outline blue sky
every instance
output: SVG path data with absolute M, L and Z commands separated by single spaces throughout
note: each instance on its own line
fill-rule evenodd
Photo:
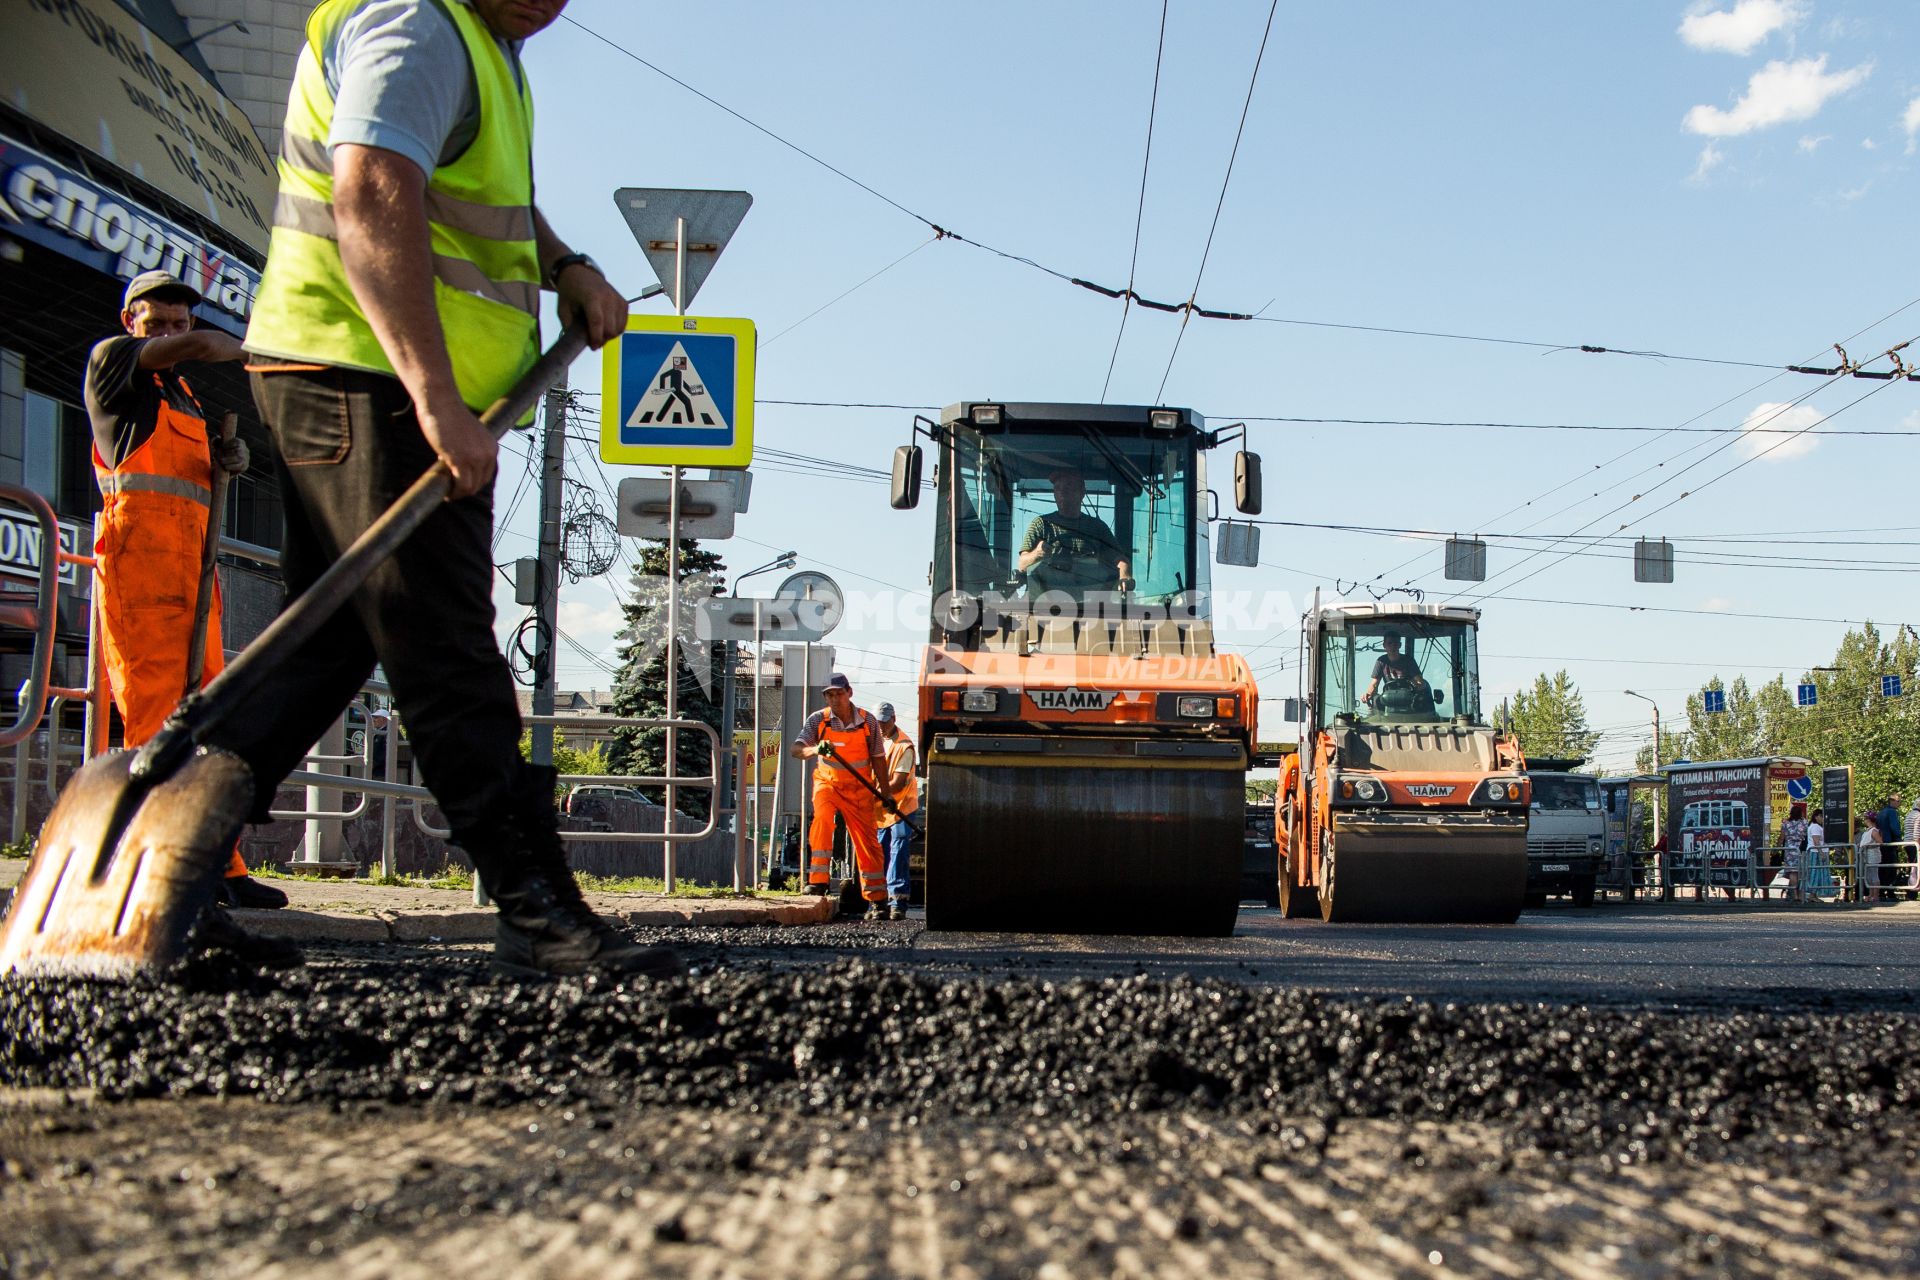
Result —
M 1774 375 L 1779 364 L 1829 361 L 1833 341 L 1864 357 L 1920 332 L 1920 295 L 1911 269 L 1920 79 L 1910 5 L 1776 0 L 1588 5 L 1315 4 L 1278 6 L 1198 297 L 1207 306 L 1269 317 L 1752 362 L 1767 368 L 1260 322 L 1192 321 L 1169 368 L 1179 317 L 1135 310 L 1128 319 L 1109 399 L 1190 405 L 1222 424 L 1246 416 L 1728 429 L 1806 395 L 1771 425 L 1920 432 L 1920 384 Z M 577 0 L 526 52 L 538 96 L 537 183 L 548 218 L 633 293 L 653 278 L 611 200 L 616 186 L 744 188 L 756 203 L 692 309 L 759 322 L 761 398 L 938 405 L 966 398 L 1100 400 L 1121 304 L 950 239 L 609 47 L 605 36 L 939 225 L 1063 272 L 1116 286 L 1127 283 L 1161 13 L 1159 3 L 699 5 Z M 1698 564 L 1698 537 L 1866 529 L 1821 540 L 1916 542 L 1915 437 L 1804 436 L 1706 486 L 1760 446 L 1728 436 L 1253 422 L 1273 519 L 1379 528 L 1668 536 L 1680 544 L 1674 585 L 1636 585 L 1623 558 L 1545 555 L 1486 584 L 1485 678 L 1493 699 L 1563 665 L 1583 688 L 1607 764 L 1624 764 L 1648 730 L 1628 687 L 1654 694 L 1670 719 L 1708 675 L 1790 676 L 1830 655 L 1845 625 L 1724 617 L 1741 612 L 1920 621 L 1910 574 Z M 1192 293 L 1269 5 L 1172 0 L 1168 12 L 1135 287 L 1174 302 Z M 889 511 L 883 485 L 757 468 L 752 508 L 723 552 L 736 572 L 790 548 L 855 592 L 924 585 L 933 513 Z M 1296 600 L 1392 569 L 1443 597 L 1437 543 L 1268 527 L 1260 570 L 1216 569 L 1216 588 L 1287 591 Z M 761 445 L 883 468 L 909 414 L 760 405 Z M 834 636 L 863 700 L 910 704 L 919 628 L 869 619 Z M 567 586 L 561 626 L 586 650 L 610 659 L 618 602 L 607 584 Z M 1292 629 L 1227 634 L 1251 653 L 1267 697 L 1294 692 Z M 521 463 L 503 461 L 501 560 L 531 553 L 532 497 L 506 515 Z M 1912 562 L 1910 545 L 1800 546 L 1785 536 L 1740 551 Z M 607 674 L 569 647 L 559 665 L 563 687 L 605 686 Z M 1490 569 L 1510 568 L 1525 552 L 1495 544 Z M 574 382 L 598 390 L 598 361 L 582 361 Z M 1640 513 L 1698 486 L 1700 492 L 1637 524 Z M 521 617 L 502 586 L 502 631 Z M 1725 446 L 1663 489 L 1662 478 Z M 604 485 L 579 452 L 575 474 Z

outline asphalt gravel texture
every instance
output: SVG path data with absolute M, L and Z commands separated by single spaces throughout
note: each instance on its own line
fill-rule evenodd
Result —
M 1919 1164 L 1920 1016 L 1913 1008 L 1644 1008 L 1352 997 L 1190 978 L 957 975 L 889 964 L 907 930 L 836 925 L 812 932 L 650 931 L 685 948 L 694 972 L 673 981 L 520 983 L 488 977 L 484 950 L 330 948 L 301 970 L 240 974 L 216 951 L 164 978 L 133 983 L 0 979 L 0 1086 L 145 1105 L 248 1098 L 290 1115 L 396 1108 L 457 1127 L 534 1108 L 597 1117 L 727 1117 L 770 1125 L 801 1149 L 870 1131 L 944 1133 L 957 1152 L 981 1134 L 1069 1134 L 1089 1169 L 1126 1166 L 1141 1135 L 1193 1124 L 1237 1135 L 1233 1162 L 1331 1158 L 1344 1140 L 1359 1143 L 1344 1158 L 1409 1169 L 1472 1138 L 1505 1159 L 1645 1170 L 1683 1182 L 1742 1169 L 1819 1188 L 1868 1172 L 1891 1206 L 1911 1203 Z M 1910 1270 L 1920 1262 L 1912 1210 L 1890 1207 L 1854 1228 L 1817 1229 L 1801 1270 Z M 1674 1239 L 1642 1257 L 1646 1270 L 1768 1270 L 1782 1264 L 1762 1238 L 1743 1255 L 1718 1246 L 1689 1253 Z M 723 1182 L 751 1168 L 754 1143 L 744 1138 L 703 1166 Z M 1170 1214 L 1167 1241 L 1205 1229 L 1207 1215 Z M 1846 1252 L 1855 1231 L 1873 1235 L 1878 1253 Z M 523 1210 L 540 1201 L 510 1190 L 501 1193 Z

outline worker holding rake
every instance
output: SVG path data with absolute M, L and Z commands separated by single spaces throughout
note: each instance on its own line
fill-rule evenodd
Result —
M 872 779 L 887 758 L 878 719 L 854 705 L 850 681 L 844 674 L 833 673 L 823 687 L 826 707 L 810 715 L 789 753 L 795 759 L 817 758 L 812 795 L 813 818 L 809 831 L 809 861 L 806 892 L 822 896 L 829 891 L 835 817 L 842 819 L 853 845 L 862 899 L 867 903 L 866 920 L 886 919 L 885 867 L 877 833 L 877 789 Z

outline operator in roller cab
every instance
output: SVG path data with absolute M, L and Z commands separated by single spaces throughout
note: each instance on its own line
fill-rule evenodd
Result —
M 1387 694 L 1398 695 L 1383 700 L 1392 703 L 1410 703 L 1415 707 L 1425 698 L 1427 709 L 1431 709 L 1431 699 L 1426 681 L 1418 665 L 1411 656 L 1402 652 L 1402 642 L 1400 636 L 1389 634 L 1382 638 L 1383 652 L 1374 665 L 1369 683 L 1361 698 L 1362 704 L 1374 705 L 1384 683 Z
M 1086 491 L 1085 479 L 1076 468 L 1059 467 L 1049 473 L 1056 510 L 1033 517 L 1027 527 L 1015 566 L 1025 574 L 1029 594 L 1036 597 L 1050 591 L 1062 591 L 1078 597 L 1089 591 L 1131 591 L 1134 586 L 1127 552 L 1121 547 L 1110 527 L 1098 516 L 1081 510 Z

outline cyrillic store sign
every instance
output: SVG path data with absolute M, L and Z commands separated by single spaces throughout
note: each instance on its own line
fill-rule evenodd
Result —
M 265 255 L 277 182 L 274 162 L 242 110 L 187 61 L 112 0 L 5 0 L 5 33 L 0 42 L 0 94 L 9 105 L 155 187 L 239 237 L 261 257 Z
M 0 230 L 42 245 L 99 270 L 128 280 L 146 270 L 166 269 L 201 291 L 206 301 L 196 310 L 204 318 L 236 333 L 243 333 L 260 281 L 259 271 L 125 196 L 115 192 L 37 152 L 0 135 Z

